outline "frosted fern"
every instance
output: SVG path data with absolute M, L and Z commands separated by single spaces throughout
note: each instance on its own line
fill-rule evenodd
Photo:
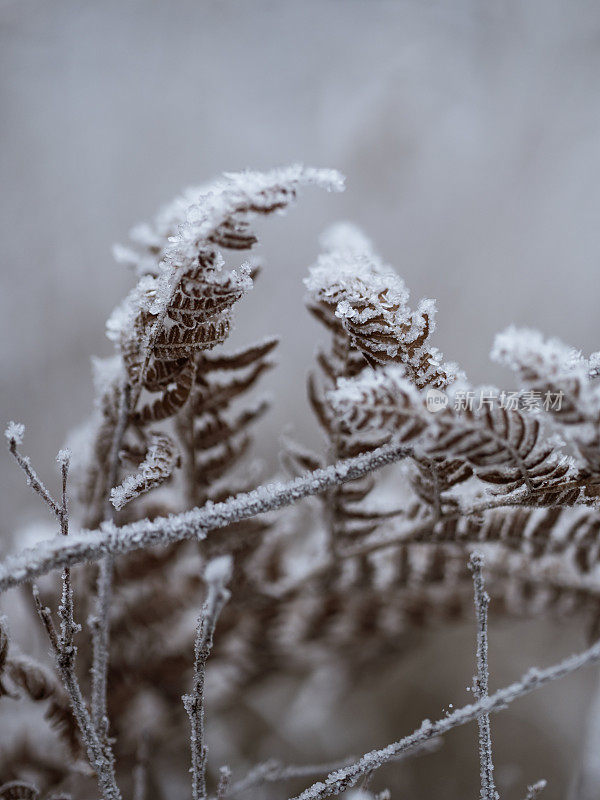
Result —
M 235 310 L 260 275 L 255 259 L 238 259 L 257 243 L 252 221 L 288 209 L 306 184 L 338 192 L 344 184 L 338 172 L 293 166 L 268 172 L 231 174 L 181 194 L 149 223 L 133 229 L 129 246 L 116 248 L 117 259 L 133 269 L 137 283 L 106 324 L 115 355 L 95 362 L 96 409 L 91 421 L 56 458 L 54 481 L 45 485 L 23 447 L 25 426 L 11 421 L 5 431 L 9 452 L 48 511 L 48 537 L 0 562 L 0 592 L 34 582 L 32 603 L 49 645 L 51 662 L 43 663 L 19 651 L 0 617 L 0 704 L 44 705 L 49 740 L 63 748 L 50 757 L 17 739 L 0 756 L 4 800 L 39 800 L 77 780 L 83 796 L 140 800 L 156 791 L 165 768 L 175 787 L 191 772 L 190 793 L 198 800 L 224 800 L 253 791 L 317 800 L 346 793 L 360 800 L 390 800 L 387 786 L 371 789 L 380 767 L 418 754 L 428 757 L 453 727 L 478 722 L 482 799 L 496 800 L 503 791 L 494 771 L 490 717 L 523 696 L 600 659 L 598 643 L 550 668 L 531 670 L 509 686 L 492 692 L 488 684 L 488 602 L 490 615 L 541 617 L 580 626 L 594 641 L 600 634 L 600 520 L 597 502 L 600 479 L 600 357 L 583 355 L 535 332 L 510 329 L 496 338 L 492 356 L 516 371 L 521 386 L 507 405 L 508 392 L 474 384 L 434 344 L 436 303 L 426 298 L 411 308 L 406 283 L 380 258 L 364 233 L 346 222 L 329 228 L 305 283 L 307 308 L 326 337 L 307 380 L 308 403 L 325 441 L 318 453 L 286 436 L 281 459 L 290 476 L 265 477 L 250 461 L 254 425 L 270 412 L 270 399 L 250 396 L 264 374 L 275 366 L 277 335 L 226 350 Z M 384 659 L 399 659 L 431 630 L 473 617 L 473 589 L 478 630 L 473 701 L 366 755 L 297 764 L 272 759 L 246 768 L 231 742 L 231 763 L 216 763 L 209 721 L 225 707 L 238 713 L 253 690 L 268 691 L 285 677 L 300 681 L 327 668 L 338 693 L 366 674 L 377 676 Z M 585 750 L 578 783 L 593 797 L 598 773 Z M 521 788 L 522 796 L 535 798 L 547 784 L 541 779 Z M 314 784 L 287 790 L 276 786 L 301 779 Z

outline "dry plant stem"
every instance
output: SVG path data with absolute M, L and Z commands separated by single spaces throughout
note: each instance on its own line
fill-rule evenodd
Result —
M 74 599 L 71 579 L 70 568 L 66 567 L 62 574 L 62 590 L 61 601 L 58 611 L 61 622 L 61 637 L 60 646 L 63 653 L 72 653 L 73 662 L 75 657 L 74 642 L 74 637 L 80 628 L 74 621 Z M 67 498 L 67 485 L 69 465 L 69 458 L 67 453 L 63 453 L 61 457 L 62 499 L 60 510 L 60 518 L 61 534 L 67 536 L 69 532 L 69 522 Z
M 17 449 L 17 443 L 15 439 L 9 439 L 9 451 L 14 457 L 26 476 L 28 485 L 37 493 L 50 508 L 60 522 L 62 512 L 61 508 L 52 497 L 45 486 L 39 478 L 31 464 L 29 458 L 23 456 Z
M 473 576 L 474 594 L 474 599 L 477 621 L 477 673 L 473 683 L 474 696 L 480 700 L 488 697 L 488 682 L 489 678 L 488 659 L 488 616 L 489 596 L 486 590 L 482 572 L 483 562 L 483 556 L 479 553 L 473 552 L 470 557 L 469 566 Z M 495 788 L 489 713 L 485 713 L 478 717 L 481 796 L 482 800 L 498 800 L 499 795 Z
M 113 557 L 109 555 L 100 561 L 98 573 L 94 616 L 90 620 L 92 635 L 92 664 L 91 673 L 92 677 L 91 704 L 93 722 L 109 755 L 111 750 L 108 742 L 109 722 L 107 714 L 107 681 L 110 641 L 110 608 L 112 593 Z M 112 521 L 114 517 L 114 508 L 110 501 L 110 490 L 118 483 L 119 453 L 129 419 L 130 387 L 125 381 L 120 388 L 118 416 L 110 451 L 107 484 L 107 494 L 104 500 L 104 516 L 106 521 Z
M 133 800 L 146 800 L 147 792 L 147 764 L 148 760 L 147 743 L 143 736 L 138 749 L 136 764 L 133 770 L 133 789 L 132 796 Z
M 226 765 L 222 765 L 219 770 L 219 778 L 216 795 L 217 800 L 224 800 L 228 795 L 229 788 L 231 777 L 231 769 Z
M 74 637 L 79 628 L 74 619 L 74 601 L 69 567 L 65 565 L 62 576 L 62 593 L 58 611 L 61 622 L 61 632 L 59 637 L 52 620 L 50 609 L 42 605 L 37 587 L 32 587 L 36 609 L 49 638 L 55 657 L 57 668 L 70 700 L 74 715 L 80 730 L 90 762 L 96 773 L 104 800 L 120 800 L 120 793 L 116 783 L 113 760 L 105 754 L 88 712 L 75 671 L 76 648 L 74 644 Z M 28 482 L 52 510 L 59 520 L 62 538 L 68 536 L 69 526 L 67 495 L 67 486 L 69 463 L 68 451 L 61 451 L 58 458 L 61 468 L 62 490 L 60 506 L 53 498 L 37 476 L 28 458 L 21 456 L 17 449 L 15 438 L 9 440 L 9 449 L 27 476 Z
M 572 673 L 585 666 L 600 661 L 600 642 L 596 642 L 593 646 L 554 665 L 544 669 L 532 668 L 518 681 L 474 703 L 467 705 L 436 721 L 424 720 L 419 728 L 406 737 L 383 748 L 370 751 L 354 764 L 329 774 L 325 780 L 315 783 L 292 800 L 319 800 L 336 795 L 352 787 L 366 774 L 381 767 L 401 754 L 409 751 L 435 737 L 440 736 L 457 727 L 468 723 L 478 718 L 482 714 L 500 711 L 516 700 L 547 684 Z
M 231 785 L 227 793 L 228 797 L 237 796 L 258 785 L 262 784 L 296 779 L 302 777 L 310 777 L 322 775 L 341 769 L 349 765 L 356 759 L 353 755 L 342 760 L 328 763 L 301 765 L 287 765 L 275 760 L 270 760 L 257 765 L 251 769 L 245 777 Z M 412 748 L 410 753 L 402 753 L 392 760 L 397 761 L 404 759 L 408 755 L 428 754 L 438 749 L 440 743 L 440 739 L 432 739 L 420 745 Z
M 57 668 L 70 699 L 74 715 L 77 721 L 87 752 L 90 763 L 95 771 L 100 789 L 104 800 L 121 800 L 120 792 L 117 786 L 113 762 L 107 757 L 84 701 L 74 669 L 74 650 L 67 651 L 63 650 L 52 620 L 50 610 L 41 603 L 37 587 L 33 586 L 33 592 L 38 613 L 50 640 L 55 656 Z
M 52 539 L 24 551 L 0 564 L 0 592 L 31 580 L 59 568 L 89 561 L 96 561 L 107 555 L 123 554 L 147 547 L 172 543 L 186 539 L 204 539 L 209 531 L 226 527 L 232 523 L 287 506 L 305 497 L 318 494 L 344 482 L 354 480 L 408 456 L 411 450 L 394 442 L 370 453 L 351 458 L 329 467 L 312 471 L 303 476 L 284 483 L 269 484 L 247 493 L 242 493 L 221 503 L 208 503 L 203 507 L 165 518 L 157 518 L 151 522 L 144 520 L 120 527 L 108 522 L 95 531 L 71 534 L 67 541 Z
M 214 632 L 219 615 L 229 596 L 229 592 L 224 586 L 230 574 L 222 570 L 212 579 L 208 576 L 207 596 L 199 619 L 194 650 L 194 675 L 192 693 L 183 696 L 183 703 L 190 720 L 191 729 L 190 744 L 191 750 L 192 794 L 193 800 L 203 800 L 207 797 L 206 788 L 206 772 L 207 750 L 204 731 L 204 691 L 206 664 L 212 648 Z M 215 560 L 228 562 L 227 558 Z
M 596 800 L 600 795 L 600 762 L 599 758 L 600 748 L 600 675 L 597 675 L 597 682 L 593 697 L 588 707 L 587 729 L 583 741 L 581 761 L 579 768 L 579 773 L 576 777 L 570 796 L 572 800 Z
M 535 800 L 542 791 L 546 787 L 547 783 L 545 779 L 542 779 L 534 784 L 527 787 L 527 794 L 525 800 Z M 597 795 L 593 796 L 597 798 Z

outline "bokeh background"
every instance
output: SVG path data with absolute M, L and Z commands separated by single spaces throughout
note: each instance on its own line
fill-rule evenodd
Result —
M 438 297 L 437 344 L 476 381 L 511 382 L 487 359 L 494 333 L 512 322 L 539 328 L 587 351 L 599 349 L 600 171 L 600 6 L 591 0 L 327 0 L 295 2 L 176 0 L 0 0 L 1 169 L 0 230 L 0 392 L 2 417 L 27 424 L 26 447 L 50 484 L 55 454 L 71 427 L 85 418 L 93 399 L 89 367 L 90 354 L 109 354 L 103 321 L 134 280 L 111 256 L 110 247 L 186 185 L 200 183 L 227 169 L 264 168 L 296 161 L 338 168 L 347 175 L 347 192 L 339 197 L 308 190 L 288 216 L 261 224 L 265 268 L 253 294 L 240 305 L 233 343 L 280 333 L 279 366 L 263 383 L 274 395 L 274 413 L 258 430 L 256 449 L 270 471 L 276 469 L 279 434 L 291 426 L 297 439 L 318 442 L 303 390 L 320 332 L 304 310 L 302 279 L 317 253 L 319 232 L 330 222 L 348 218 L 360 224 L 405 279 L 414 297 Z M 413 653 L 375 695 L 366 681 L 363 696 L 345 700 L 330 728 L 314 733 L 305 755 L 326 757 L 356 752 L 409 731 L 425 715 L 435 717 L 444 704 L 464 700 L 472 669 L 472 631 L 449 631 Z M 583 729 L 583 713 L 593 676 L 588 673 L 525 701 L 496 723 L 500 771 L 509 796 L 521 795 L 524 784 L 544 775 L 553 782 L 545 797 L 563 797 Z M 405 790 L 414 797 L 461 797 L 478 794 L 474 728 L 454 734 L 444 753 L 404 770 Z M 578 628 L 500 623 L 494 629 L 495 682 L 516 676 L 522 668 L 583 644 Z M 2 549 L 14 547 L 17 524 L 44 514 L 7 457 L 0 457 Z

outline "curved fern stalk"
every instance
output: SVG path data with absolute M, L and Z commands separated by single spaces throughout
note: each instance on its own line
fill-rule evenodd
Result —
M 125 370 L 127 383 L 131 390 L 130 417 L 137 428 L 172 417 L 188 400 L 198 376 L 196 355 L 223 342 L 229 334 L 232 308 L 252 287 L 252 269 L 247 263 L 238 270 L 225 270 L 221 248 L 248 249 L 257 241 L 248 224 L 252 217 L 281 211 L 293 201 L 300 185 L 313 183 L 330 190 L 342 190 L 342 177 L 333 171 L 290 167 L 268 173 L 244 173 L 227 176 L 198 197 L 193 192 L 186 196 L 192 205 L 178 200 L 156 226 L 167 237 L 161 246 L 155 242 L 153 250 L 157 263 L 156 275 L 147 270 L 125 301 L 114 311 L 107 324 L 107 334 L 115 344 Z M 107 379 L 101 395 L 101 424 L 97 433 L 85 500 L 95 511 L 88 515 L 88 525 L 97 525 L 100 520 L 99 511 L 117 481 L 107 486 L 106 478 L 114 431 L 118 420 L 120 375 Z M 141 395 L 149 396 L 138 408 Z
M 223 274 L 221 249 L 247 250 L 257 241 L 249 226 L 251 217 L 282 211 L 295 199 L 300 185 L 312 183 L 336 192 L 343 189 L 343 178 L 333 170 L 318 170 L 294 166 L 266 173 L 243 173 L 226 175 L 199 198 L 198 204 L 188 209 L 169 245 L 162 251 L 158 277 L 146 276 L 110 321 L 111 336 L 119 342 L 131 374 L 135 374 L 139 394 L 146 384 L 146 376 L 154 361 L 171 361 L 180 357 L 182 350 L 208 349 L 227 338 L 231 308 L 252 286 L 249 266 L 245 265 L 237 272 Z
M 339 191 L 343 188 L 343 179 L 336 171 L 290 167 L 266 173 L 244 173 L 227 175 L 198 196 L 193 192 L 174 204 L 157 225 L 167 241 L 155 241 L 151 248 L 157 263 L 156 275 L 147 268 L 132 292 L 113 313 L 107 324 L 107 334 L 117 347 L 132 390 L 131 410 L 133 422 L 139 427 L 171 417 L 187 402 L 197 377 L 196 355 L 225 341 L 229 333 L 232 308 L 252 287 L 252 268 L 246 263 L 237 270 L 225 270 L 221 249 L 247 250 L 257 241 L 249 226 L 251 218 L 283 210 L 294 200 L 301 185 L 313 183 L 327 189 Z M 95 461 L 102 466 L 106 462 L 109 436 L 104 425 L 98 433 Z M 112 421 L 118 401 L 107 391 L 102 414 L 105 420 Z M 106 497 L 111 487 L 103 487 L 100 493 Z M 150 397 L 138 407 L 141 395 Z

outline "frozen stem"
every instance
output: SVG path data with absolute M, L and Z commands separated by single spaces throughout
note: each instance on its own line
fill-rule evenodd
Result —
M 108 555 L 100 561 L 97 578 L 95 608 L 94 614 L 89 621 L 92 634 L 92 660 L 91 675 L 92 679 L 91 704 L 93 722 L 106 748 L 109 752 L 109 721 L 107 711 L 107 680 L 110 645 L 110 608 L 112 597 L 113 567 L 113 555 Z M 120 387 L 117 423 L 114 430 L 109 458 L 109 465 L 106 496 L 104 500 L 104 516 L 106 521 L 113 521 L 115 511 L 110 501 L 110 490 L 118 483 L 119 455 L 124 435 L 129 421 L 130 409 L 130 388 L 127 382 Z
M 136 763 L 133 770 L 133 789 L 132 796 L 133 800 L 146 800 L 147 792 L 147 777 L 148 755 L 148 745 L 146 737 L 142 735 L 138 749 L 136 759 Z
M 61 624 L 60 648 L 65 657 L 71 657 L 73 669 L 76 653 L 76 648 L 74 644 L 74 637 L 82 628 L 74 621 L 74 600 L 70 569 L 66 566 L 62 574 L 62 584 L 61 601 L 58 608 L 58 612 Z M 67 485 L 70 460 L 70 451 L 61 449 L 56 457 L 61 469 L 62 489 L 61 495 L 60 518 L 61 535 L 67 536 L 69 532 L 69 521 L 67 495 Z
M 482 571 L 483 565 L 483 555 L 474 551 L 470 556 L 469 567 L 473 575 L 474 595 L 474 600 L 477 622 L 477 674 L 473 682 L 473 691 L 477 701 L 488 697 L 488 683 L 489 679 L 488 658 L 488 616 L 489 596 L 486 590 Z M 498 800 L 499 796 L 494 783 L 494 772 L 489 714 L 485 713 L 478 717 L 481 790 L 480 794 L 482 800 Z
M 596 675 L 596 688 L 588 705 L 588 715 L 585 734 L 582 745 L 582 753 L 577 775 L 570 796 L 571 800 L 596 800 L 600 795 L 600 675 Z
M 252 768 L 245 777 L 232 784 L 227 793 L 231 797 L 241 794 L 252 788 L 261 784 L 291 780 L 303 777 L 310 777 L 328 774 L 351 764 L 356 760 L 354 756 L 349 756 L 344 759 L 333 762 L 301 765 L 293 764 L 285 764 L 273 759 L 259 764 Z M 440 739 L 431 739 L 411 749 L 410 753 L 404 752 L 399 754 L 391 761 L 399 761 L 409 756 L 426 754 L 436 751 L 440 744 Z
M 231 557 L 222 556 L 208 563 L 205 572 L 205 579 L 207 586 L 207 593 L 203 608 L 199 618 L 194 649 L 194 671 L 192 693 L 182 696 L 183 703 L 190 720 L 191 730 L 190 741 L 191 749 L 192 795 L 194 800 L 203 800 L 207 797 L 206 788 L 206 772 L 207 750 L 205 742 L 204 719 L 204 692 L 206 664 L 212 648 L 214 631 L 221 611 L 230 595 L 226 585 L 231 575 Z
M 224 800 L 228 794 L 231 777 L 231 771 L 230 766 L 224 765 L 219 768 L 219 778 L 216 796 L 217 800 Z
M 377 769 L 416 747 L 455 728 L 476 720 L 483 714 L 488 714 L 502 710 L 516 700 L 538 689 L 547 684 L 572 673 L 587 665 L 600 661 L 600 641 L 578 654 L 570 656 L 557 664 L 545 669 L 532 668 L 519 680 L 474 703 L 469 704 L 434 722 L 425 719 L 417 729 L 407 736 L 381 749 L 370 751 L 353 764 L 330 773 L 323 781 L 316 782 L 293 799 L 295 800 L 321 800 L 338 794 L 354 786 L 364 775 Z
M 37 612 L 49 638 L 58 671 L 68 696 L 92 767 L 95 771 L 104 800 L 120 800 L 120 793 L 116 783 L 112 753 L 104 751 L 92 722 L 83 697 L 75 669 L 76 648 L 73 640 L 80 627 L 74 620 L 74 600 L 69 566 L 65 564 L 62 575 L 62 593 L 58 611 L 60 620 L 60 635 L 56 630 L 49 607 L 43 606 L 37 587 L 33 586 L 33 594 Z M 22 440 L 24 426 L 10 422 L 5 434 L 9 444 L 9 450 L 25 473 L 28 482 L 50 508 L 59 521 L 62 537 L 67 537 L 69 532 L 67 486 L 70 455 L 69 450 L 61 450 L 56 457 L 61 469 L 61 503 L 55 501 L 37 475 L 28 458 L 22 456 L 16 447 Z
M 527 787 L 527 794 L 525 800 L 535 800 L 547 785 L 547 781 L 545 779 L 541 779 L 534 784 Z
M 46 503 L 57 518 L 61 520 L 61 507 L 54 499 L 38 476 L 28 457 L 23 456 L 18 450 L 18 446 L 22 441 L 24 430 L 24 425 L 14 422 L 10 422 L 5 431 L 5 435 L 7 439 L 9 450 L 26 476 L 27 483 L 42 499 Z
M 62 640 L 58 635 L 52 620 L 50 609 L 42 604 L 37 587 L 33 586 L 34 598 L 38 614 L 47 633 L 55 656 L 56 665 L 64 686 L 69 696 L 74 715 L 80 730 L 90 763 L 96 774 L 99 786 L 104 800 L 121 800 L 120 792 L 116 783 L 113 760 L 106 754 L 95 729 L 81 692 L 80 686 L 74 670 L 75 649 L 65 650 L 62 646 Z
M 325 468 L 311 471 L 301 477 L 282 483 L 266 484 L 253 491 L 239 494 L 221 503 L 207 502 L 203 507 L 150 521 L 144 520 L 119 527 L 107 522 L 95 531 L 83 531 L 70 536 L 68 542 L 52 539 L 40 543 L 34 548 L 25 550 L 0 564 L 0 592 L 33 579 L 59 568 L 89 561 L 97 561 L 108 555 L 127 553 L 147 547 L 172 543 L 186 539 L 204 539 L 209 531 L 224 528 L 231 524 L 296 503 L 302 498 L 322 493 L 335 486 L 361 477 L 410 455 L 410 449 L 395 442 L 368 453 L 344 460 Z

